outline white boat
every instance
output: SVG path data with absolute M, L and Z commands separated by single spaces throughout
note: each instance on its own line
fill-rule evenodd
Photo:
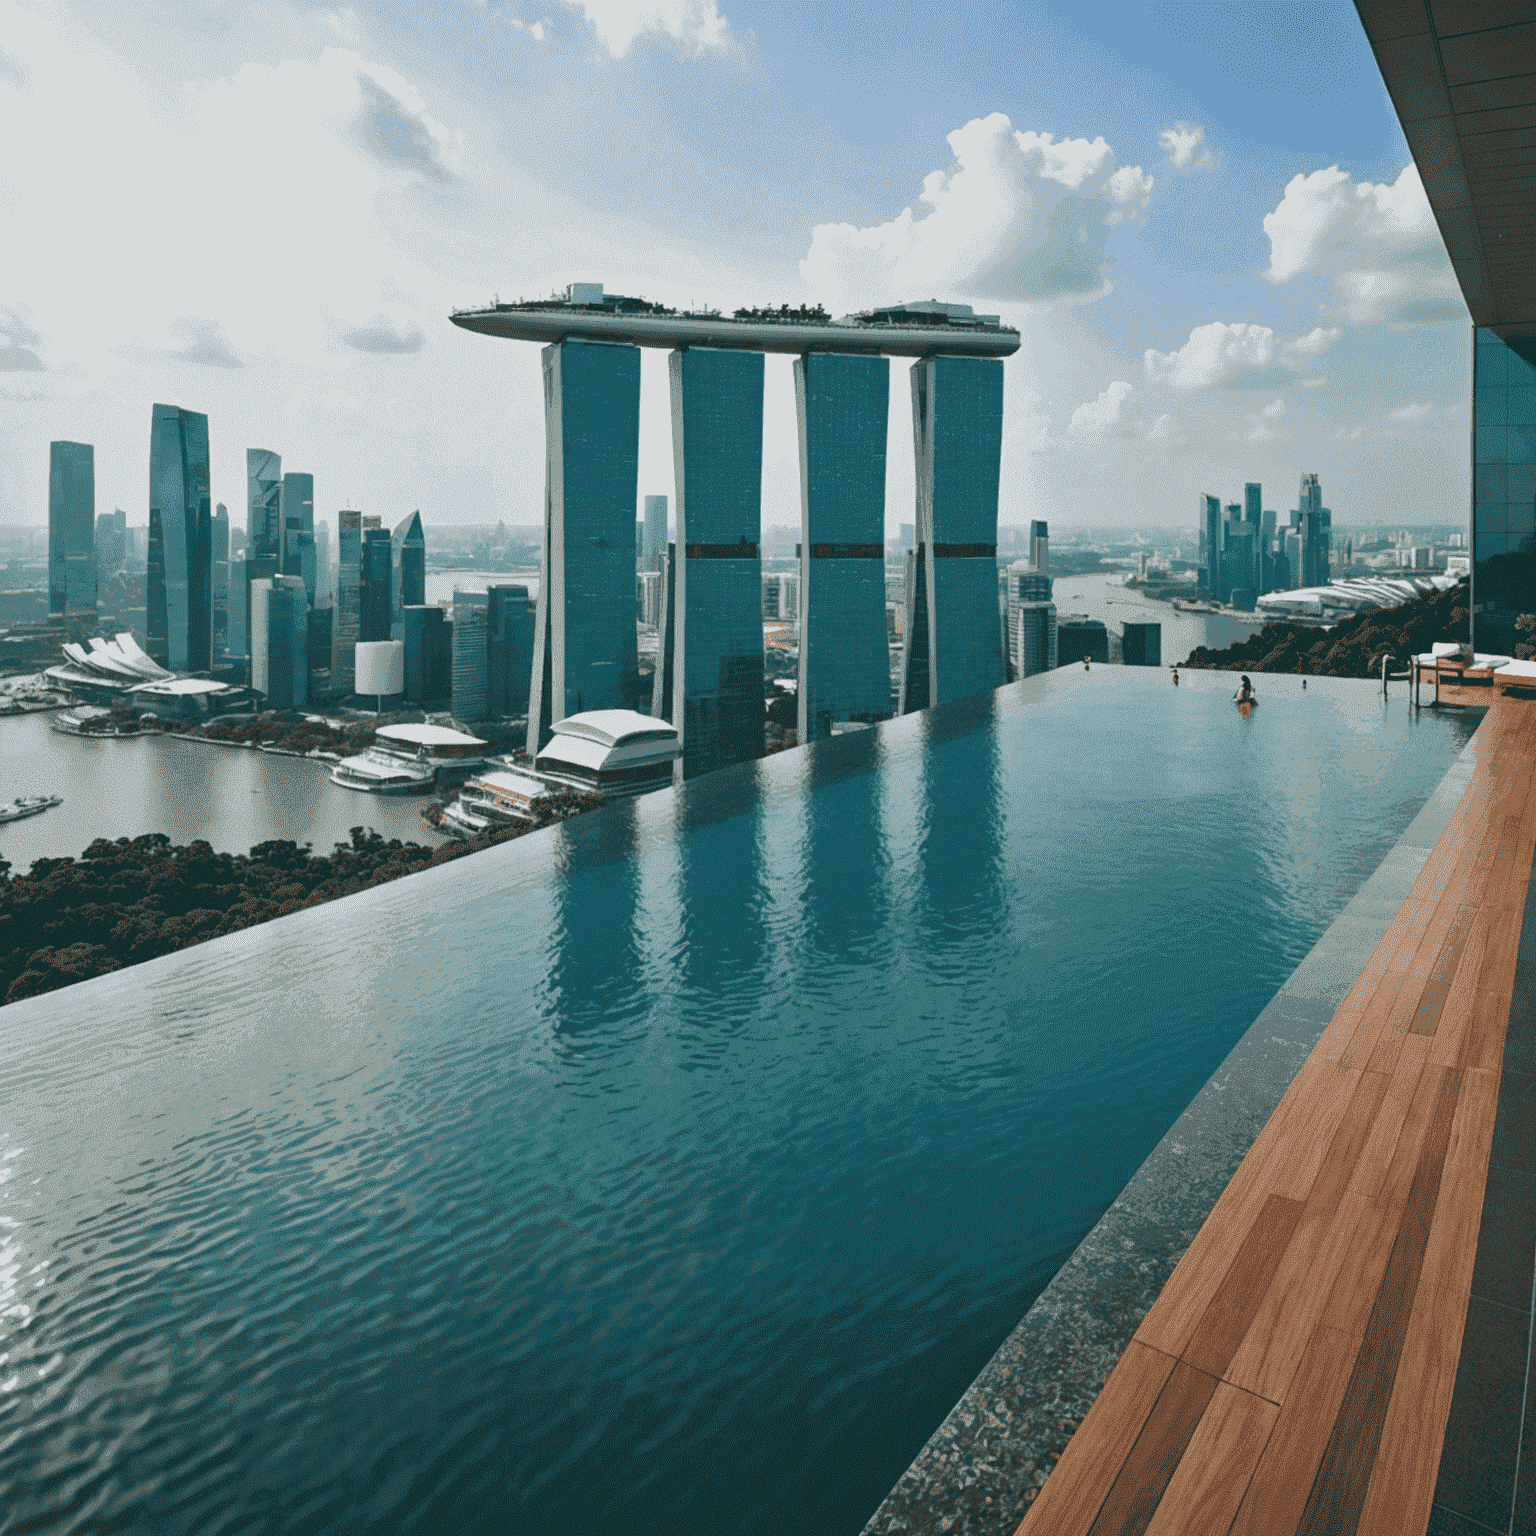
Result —
M 62 803 L 62 797 L 58 795 L 46 796 L 18 797 L 8 805 L 0 805 L 0 824 L 22 819 L 42 812 Z
M 396 725 L 379 728 L 374 741 L 363 753 L 340 760 L 330 775 L 331 781 L 344 788 L 382 794 L 427 794 L 433 792 L 444 778 L 471 771 L 483 760 L 487 741 L 443 727 L 427 725 Z

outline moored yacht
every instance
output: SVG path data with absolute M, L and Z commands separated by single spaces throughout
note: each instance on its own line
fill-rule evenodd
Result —
M 425 725 L 392 725 L 379 728 L 373 743 L 361 753 L 338 762 L 330 776 L 333 783 L 345 788 L 383 794 L 428 794 L 462 774 L 470 772 L 483 760 L 487 741 L 444 727 Z

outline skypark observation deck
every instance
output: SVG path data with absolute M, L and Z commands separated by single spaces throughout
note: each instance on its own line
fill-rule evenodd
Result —
M 528 752 L 536 757 L 559 719 L 589 709 L 635 709 L 638 683 L 633 618 L 641 346 L 668 348 L 678 533 L 666 583 L 674 661 L 654 708 L 678 728 L 683 778 L 762 755 L 763 735 L 760 535 L 764 352 L 793 354 L 802 492 L 800 739 L 825 739 L 839 721 L 871 723 L 890 714 L 883 585 L 885 454 L 890 399 L 889 356 L 914 357 L 911 368 L 923 652 L 902 692 L 903 708 L 916 709 L 995 688 L 1005 680 L 994 589 L 1004 358 L 1020 349 L 1020 333 L 964 305 L 923 300 L 834 319 L 818 307 L 679 312 L 575 283 L 554 298 L 453 313 L 454 324 L 483 334 L 544 344 L 547 492 L 540 612 L 532 660 Z
M 1001 325 L 998 316 L 975 315 L 969 306 L 928 301 L 866 312 L 834 319 L 802 311 L 739 311 L 733 317 L 710 311 L 677 311 L 601 292 L 600 284 L 576 285 L 574 298 L 492 305 L 487 309 L 454 311 L 449 318 L 464 329 L 504 338 L 550 344 L 577 339 L 672 349 L 695 347 L 794 354 L 820 351 L 917 358 L 939 354 L 992 358 L 1009 357 L 1021 347 L 1018 331 Z M 590 288 L 598 291 L 590 299 L 579 296 Z

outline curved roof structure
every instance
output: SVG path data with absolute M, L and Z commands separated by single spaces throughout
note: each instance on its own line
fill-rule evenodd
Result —
M 797 354 L 815 351 L 918 357 L 939 354 L 1002 358 L 1019 351 L 1020 333 L 1000 324 L 997 316 L 974 315 L 969 306 L 931 301 L 897 306 L 836 319 L 807 313 L 742 311 L 734 318 L 711 312 L 679 312 L 603 293 L 599 284 L 575 286 L 596 291 L 589 295 L 452 312 L 450 319 L 461 328 L 493 336 L 549 344 L 570 340 L 602 341 L 669 349 L 700 347 Z
M 630 741 L 648 740 L 676 742 L 677 727 L 662 719 L 630 710 L 611 709 L 588 711 L 569 716 L 553 724 L 550 728 L 554 734 L 594 741 L 605 747 L 614 747 Z
M 444 727 L 425 724 L 399 724 L 383 726 L 376 731 L 376 737 L 414 747 L 485 747 L 487 742 L 477 737 Z

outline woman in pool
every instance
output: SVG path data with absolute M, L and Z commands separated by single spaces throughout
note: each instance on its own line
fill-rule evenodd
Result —
M 1242 675 L 1239 689 L 1234 696 L 1235 701 L 1239 703 L 1253 703 L 1256 697 L 1250 680 L 1247 675 Z

